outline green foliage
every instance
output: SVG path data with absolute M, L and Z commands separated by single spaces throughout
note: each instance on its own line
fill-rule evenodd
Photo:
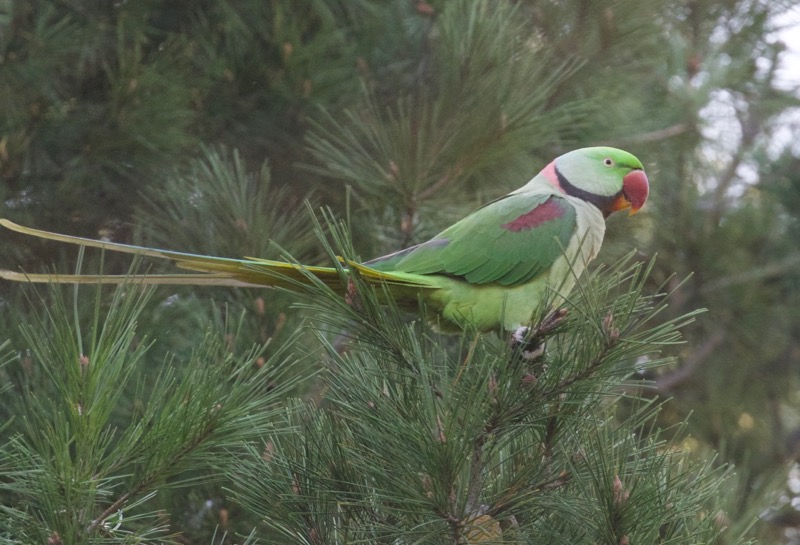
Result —
M 301 205 L 283 188 L 272 187 L 269 166 L 265 161 L 257 172 L 250 174 L 238 150 L 229 151 L 221 149 L 203 149 L 201 156 L 189 162 L 186 168 L 167 178 L 161 186 L 148 192 L 146 201 L 138 212 L 138 220 L 147 244 L 152 246 L 178 248 L 201 254 L 223 255 L 232 257 L 251 256 L 274 259 L 280 257 L 280 246 L 292 246 L 297 259 L 311 259 L 311 250 L 316 240 L 307 215 L 295 213 Z
M 690 438 L 680 443 L 701 459 L 716 449 L 719 462 L 736 462 L 739 478 L 727 482 L 727 496 L 736 499 L 726 521 L 738 534 L 762 517 L 749 533 L 768 542 L 797 543 L 795 510 L 783 501 L 788 466 L 796 457 L 800 409 L 798 395 L 798 220 L 800 189 L 793 120 L 798 104 L 795 82 L 787 82 L 780 28 L 794 1 L 712 0 L 519 1 L 497 0 L 202 0 L 190 2 L 69 0 L 0 0 L 0 206 L 4 217 L 41 228 L 217 255 L 291 256 L 316 263 L 321 259 L 302 204 L 310 194 L 349 222 L 357 254 L 370 258 L 425 239 L 481 204 L 519 186 L 555 155 L 582 145 L 610 144 L 626 148 L 644 160 L 653 188 L 646 210 L 633 219 L 611 217 L 601 260 L 613 264 L 636 246 L 645 260 L 658 252 L 647 293 L 691 275 L 657 319 L 670 320 L 704 306 L 710 311 L 686 332 L 687 344 L 664 348 L 677 359 L 642 374 L 657 386 L 641 395 L 666 399 L 652 432 L 654 444 L 678 444 L 671 431 L 690 414 Z M 319 314 L 319 306 L 294 309 L 286 294 L 163 288 L 138 311 L 137 337 L 157 338 L 122 381 L 128 385 L 107 417 L 120 437 L 145 393 L 152 391 L 170 353 L 176 378 L 208 334 L 245 344 L 270 342 L 262 356 L 267 359 L 288 349 L 300 360 L 286 377 L 302 376 L 318 364 L 312 332 L 297 329 L 306 314 Z M 227 501 L 219 482 L 161 491 L 139 509 L 164 509 L 182 539 L 209 542 L 223 509 L 230 509 L 229 533 L 249 534 L 253 521 Z M 41 323 L 35 308 L 52 304 L 26 301 L 17 286 L 0 285 L 0 342 L 10 339 L 17 358 L 0 369 L 2 396 L 18 400 L 25 389 L 59 392 L 34 358 L 18 324 Z M 76 257 L 71 251 L 10 236 L 0 237 L 0 267 L 72 271 Z M 18 403 L 0 405 L 0 438 L 7 450 L 21 423 Z M 84 261 L 85 269 L 125 272 L 130 263 L 91 253 Z M 604 452 L 605 413 L 590 417 L 596 431 L 577 436 Z M 329 373 L 322 382 L 304 381 L 298 388 L 316 399 L 331 391 Z M 78 361 L 77 337 L 62 336 L 66 349 L 56 361 Z M 29 516 L 5 494 L 0 503 L 16 522 Z M 394 350 L 388 340 L 377 348 L 358 347 L 366 361 Z M 80 304 L 74 324 L 93 324 L 94 306 Z M 428 339 L 413 341 L 446 362 L 450 340 L 439 354 Z M 304 408 L 308 418 L 286 417 L 291 422 L 321 422 L 317 409 Z M 598 496 L 589 477 L 580 481 L 587 498 Z M 332 308 L 360 324 L 359 314 L 340 305 Z M 481 349 L 490 368 L 502 350 Z M 448 375 L 438 366 L 428 375 L 445 384 Z M 2 458 L 0 468 L 14 474 L 14 459 Z M 221 326 L 242 315 L 235 334 Z M 645 420 L 623 397 L 619 404 Z M 286 346 L 299 335 L 301 350 Z M 642 528 L 652 519 L 640 511 Z M 405 320 L 391 326 L 406 332 Z M 632 450 L 651 448 L 637 441 Z
M 277 402 L 293 384 L 285 372 L 294 359 L 287 353 L 278 353 L 258 367 L 253 364 L 264 347 L 241 350 L 210 330 L 186 361 L 166 360 L 154 377 L 146 373 L 147 354 L 153 342 L 139 336 L 137 322 L 150 296 L 137 285 L 121 286 L 108 303 L 99 290 L 94 297 L 83 298 L 83 290 L 75 290 L 71 309 L 58 292 L 30 300 L 43 308 L 34 322 L 23 326 L 23 354 L 12 387 L 2 394 L 8 424 L 4 432 L 7 439 L 0 449 L 3 471 L 0 477 L 0 495 L 7 506 L 3 531 L 12 542 L 91 543 L 117 541 L 160 544 L 175 531 L 159 516 L 153 497 L 175 487 L 195 486 L 219 479 L 225 460 L 245 442 L 253 429 L 268 429 L 282 408 Z M 76 319 L 81 306 L 95 309 L 88 324 Z
M 320 259 L 312 225 L 297 199 L 286 187 L 274 187 L 269 167 L 265 161 L 256 172 L 249 171 L 239 152 L 221 147 L 203 150 L 201 155 L 170 175 L 159 188 L 148 191 L 136 213 L 140 237 L 148 245 L 202 254 L 234 257 L 249 256 L 278 259 L 284 256 L 284 248 L 292 248 L 292 257 L 307 262 Z M 173 340 L 195 337 L 190 330 L 197 327 L 194 317 L 206 315 L 210 307 L 205 300 L 210 297 L 227 304 L 218 311 L 241 314 L 240 337 L 260 343 L 270 342 L 269 351 L 281 346 L 293 336 L 300 321 L 296 313 L 288 312 L 292 298 L 272 289 L 266 297 L 250 290 L 207 289 L 198 297 L 186 289 L 176 289 L 170 297 L 168 307 L 158 309 L 158 317 L 164 319 L 163 325 L 174 331 Z M 178 331 L 175 322 L 184 320 L 190 322 Z
M 657 543 L 713 542 L 721 532 L 719 489 L 726 475 L 707 464 L 693 462 L 654 429 L 659 407 L 646 404 L 622 423 L 614 418 L 615 404 L 634 369 L 646 370 L 664 364 L 657 351 L 680 341 L 678 329 L 693 319 L 689 315 L 650 326 L 668 305 L 664 295 L 644 295 L 648 266 L 627 261 L 591 277 L 571 302 L 566 322 L 550 340 L 546 361 L 531 362 L 493 337 L 466 335 L 450 347 L 418 321 L 406 322 L 396 309 L 381 306 L 382 296 L 356 280 L 357 302 L 348 304 L 319 285 L 305 295 L 320 329 L 347 329 L 350 339 L 345 352 L 325 341 L 327 357 L 321 405 L 300 405 L 285 418 L 291 433 L 273 437 L 231 467 L 236 499 L 271 529 L 267 542 L 306 543 L 477 543 L 481 530 L 494 534 L 490 542 L 517 543 Z
M 530 21 L 523 7 L 461 0 L 446 3 L 435 18 L 420 29 L 424 36 L 419 57 L 398 76 L 390 94 L 379 77 L 364 77 L 364 88 L 354 105 L 344 111 L 344 115 L 326 116 L 314 123 L 308 141 L 315 164 L 307 166 L 309 171 L 353 185 L 356 195 L 373 213 L 386 214 L 376 223 L 383 224 L 388 220 L 400 230 L 401 239 L 390 240 L 390 247 L 407 245 L 424 234 L 415 229 L 422 218 L 450 205 L 453 192 L 474 191 L 482 181 L 530 176 L 526 151 L 548 146 L 576 128 L 575 121 L 587 109 L 580 100 L 553 107 L 557 91 L 577 68 L 576 60 L 554 58 L 546 45 L 530 35 Z
M 331 118 L 309 138 L 313 154 L 324 166 L 323 173 L 350 183 L 387 206 L 413 208 L 417 202 L 430 201 L 481 172 L 491 171 L 495 177 L 505 159 L 527 149 L 541 147 L 559 136 L 542 129 L 551 127 L 557 130 L 569 116 L 568 111 L 546 108 L 556 89 L 570 73 L 569 65 L 551 60 L 547 48 L 527 37 L 526 21 L 519 9 L 507 4 L 490 7 L 487 3 L 457 1 L 448 3 L 437 19 L 437 35 L 429 37 L 437 46 L 422 59 L 412 81 L 398 90 L 387 107 L 378 92 L 366 92 L 354 111 L 348 111 L 345 128 Z

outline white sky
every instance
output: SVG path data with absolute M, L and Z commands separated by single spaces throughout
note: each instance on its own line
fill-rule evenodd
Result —
M 794 95 L 800 97 L 800 6 L 793 8 L 777 19 L 777 23 L 780 28 L 777 38 L 786 45 L 786 50 L 781 57 L 779 67 L 777 71 L 777 83 L 784 89 L 794 91 Z M 792 146 L 794 153 L 800 155 L 800 110 L 796 109 L 785 114 L 782 119 L 783 127 L 774 133 L 771 151 L 778 153 L 787 145 Z
M 710 103 L 701 111 L 701 115 L 706 122 L 702 132 L 707 139 L 704 151 L 711 162 L 715 160 L 722 166 L 729 160 L 730 153 L 738 147 L 741 135 L 736 116 L 735 105 L 736 97 L 724 90 L 720 90 L 710 97 Z M 786 49 L 779 58 L 779 65 L 776 71 L 776 86 L 792 93 L 800 99 L 800 4 L 774 20 L 779 29 L 772 38 L 784 42 Z M 800 107 L 787 111 L 778 118 L 766 144 L 768 152 L 777 158 L 789 145 L 796 156 L 800 154 Z M 737 170 L 739 182 L 729 188 L 730 197 L 738 197 L 751 184 L 758 182 L 757 167 L 744 161 Z M 708 180 L 707 185 L 701 189 L 711 189 L 716 181 Z
M 800 7 L 795 7 L 777 19 L 777 23 L 781 28 L 778 38 L 786 44 L 787 50 L 783 56 L 781 66 L 778 71 L 781 83 L 785 85 L 787 89 L 792 88 L 796 90 L 800 85 Z

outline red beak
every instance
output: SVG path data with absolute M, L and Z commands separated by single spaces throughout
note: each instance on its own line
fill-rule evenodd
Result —
M 611 211 L 618 211 L 630 209 L 630 214 L 632 215 L 638 212 L 646 202 L 649 192 L 649 183 L 646 175 L 643 170 L 634 170 L 623 177 L 623 187 L 621 195 L 615 200 L 611 207 Z

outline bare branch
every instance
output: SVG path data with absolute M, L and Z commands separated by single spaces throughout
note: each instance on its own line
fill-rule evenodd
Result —
M 763 266 L 750 269 L 740 273 L 727 276 L 705 284 L 701 289 L 701 292 L 708 293 L 745 283 L 758 281 L 780 276 L 796 271 L 800 261 L 800 254 L 794 254 L 778 262 L 769 263 Z
M 690 378 L 699 366 L 724 340 L 726 335 L 725 330 L 720 329 L 706 338 L 706 339 L 690 357 L 685 358 L 683 365 L 671 373 L 662 376 L 655 380 L 655 385 L 660 392 L 665 392 L 669 391 Z
M 638 143 L 647 142 L 655 142 L 667 139 L 687 132 L 690 128 L 689 124 L 680 122 L 664 128 L 634 135 L 617 138 L 612 142 L 610 140 L 602 145 L 620 144 L 634 142 Z

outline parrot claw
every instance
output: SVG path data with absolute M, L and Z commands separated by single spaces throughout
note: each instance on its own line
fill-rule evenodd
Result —
M 523 359 L 527 361 L 535 361 L 543 356 L 545 349 L 544 338 L 558 328 L 565 318 L 567 314 L 567 309 L 560 309 L 555 311 L 547 317 L 535 327 L 529 326 L 522 326 L 516 329 L 512 335 L 510 345 L 515 349 L 519 350 Z
M 540 358 L 544 353 L 544 341 L 539 337 L 531 335 L 532 328 L 529 326 L 521 326 L 512 334 L 511 341 L 512 348 L 519 350 L 522 359 L 528 361 L 534 361 Z

